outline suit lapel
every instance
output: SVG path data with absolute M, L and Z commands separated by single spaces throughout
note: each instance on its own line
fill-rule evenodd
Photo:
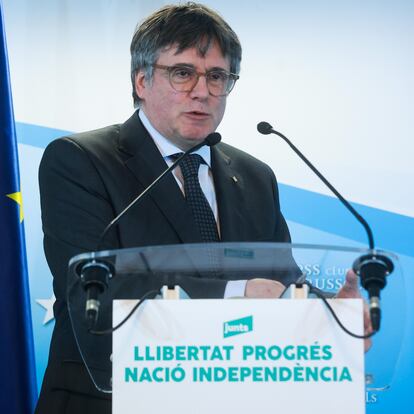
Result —
M 137 111 L 130 119 L 121 126 L 119 145 L 121 151 L 126 152 L 131 155 L 125 162 L 126 167 L 132 172 L 143 188 L 146 188 L 168 167 L 158 149 L 139 119 Z M 168 174 L 147 195 L 156 204 L 171 226 L 176 232 L 181 242 L 186 243 L 190 243 L 201 242 L 201 238 L 181 191 L 178 186 L 172 174 Z
M 245 228 L 245 224 L 243 220 L 242 207 L 244 204 L 244 186 L 242 174 L 236 171 L 232 165 L 232 159 L 226 154 L 219 144 L 218 146 L 212 147 L 212 170 L 217 200 L 219 216 L 221 239 L 223 242 L 230 241 L 242 241 Z

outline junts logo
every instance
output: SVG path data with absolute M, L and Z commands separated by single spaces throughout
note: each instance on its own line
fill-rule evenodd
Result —
M 246 317 L 226 322 L 224 322 L 223 327 L 223 337 L 225 338 L 249 332 L 253 330 L 253 316 L 248 316 Z

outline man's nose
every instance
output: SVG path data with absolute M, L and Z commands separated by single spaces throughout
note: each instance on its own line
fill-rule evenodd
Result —
M 207 79 L 205 75 L 199 75 L 198 79 L 191 92 L 190 91 L 190 96 L 193 98 L 206 98 L 210 95 L 207 83 Z

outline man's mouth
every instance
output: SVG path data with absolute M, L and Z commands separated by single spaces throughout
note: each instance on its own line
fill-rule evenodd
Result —
M 203 119 L 209 117 L 209 114 L 201 111 L 189 111 L 184 113 L 190 117 L 199 119 Z

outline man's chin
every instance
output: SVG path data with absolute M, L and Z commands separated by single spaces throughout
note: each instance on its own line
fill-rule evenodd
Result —
M 203 131 L 193 135 L 186 135 L 182 136 L 179 143 L 181 148 L 184 149 L 183 146 L 185 146 L 185 150 L 189 149 L 197 145 L 203 141 L 209 134 L 213 132 L 214 131 L 210 132 Z
M 180 148 L 186 151 L 187 150 L 201 143 L 206 137 L 204 135 L 203 137 L 191 138 L 184 138 L 180 140 L 179 145 Z

